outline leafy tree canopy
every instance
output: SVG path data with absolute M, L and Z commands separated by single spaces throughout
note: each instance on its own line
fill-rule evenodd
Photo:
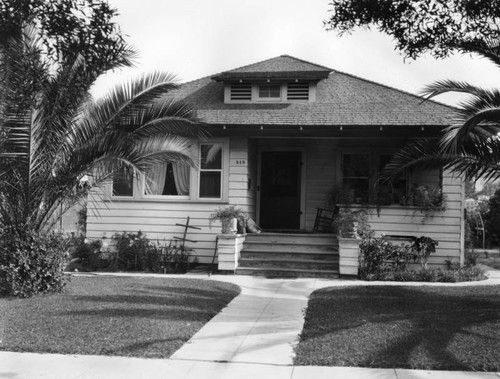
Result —
M 488 57 L 490 52 L 500 51 L 497 43 L 491 42 L 497 40 L 500 33 L 500 1 L 496 0 L 332 0 L 330 4 L 332 9 L 332 15 L 324 22 L 326 29 L 339 31 L 341 35 L 349 32 L 358 27 L 367 27 L 374 26 L 380 31 L 394 37 L 396 41 L 396 48 L 410 58 L 414 58 L 426 52 L 430 52 L 435 57 L 442 58 L 455 51 L 468 52 L 479 52 Z
M 82 55 L 88 68 L 96 72 L 100 72 L 123 65 L 129 65 L 133 52 L 126 44 L 117 25 L 113 22 L 113 18 L 117 15 L 117 11 L 111 7 L 106 0 L 1 0 L 0 5 L 0 46 L 4 46 L 13 37 L 19 38 L 26 27 L 34 27 L 38 31 L 46 56 L 53 63 L 70 62 L 74 61 L 76 56 Z

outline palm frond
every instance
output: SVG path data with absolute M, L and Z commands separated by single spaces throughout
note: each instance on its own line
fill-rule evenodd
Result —
M 472 52 L 478 54 L 483 57 L 487 59 L 494 64 L 500 67 L 500 41 L 498 37 L 484 38 L 472 40 L 462 41 L 458 44 L 461 51 L 468 52 Z
M 116 118 L 125 116 L 129 113 L 135 112 L 137 107 L 140 107 L 151 102 L 170 91 L 179 87 L 174 83 L 175 78 L 172 74 L 161 72 L 152 72 L 140 76 L 140 77 L 131 79 L 114 87 L 105 95 L 98 100 L 96 107 L 101 109 L 106 114 L 105 118 L 109 124 L 115 122 Z
M 451 92 L 468 94 L 474 96 L 478 98 L 488 98 L 492 96 L 492 92 L 488 90 L 472 85 L 466 82 L 451 80 L 440 80 L 442 81 L 437 81 L 430 84 L 425 87 L 420 91 L 420 95 L 428 99 L 435 97 L 439 95 Z
M 497 134 L 500 129 L 500 107 L 493 108 L 486 108 L 477 111 L 461 124 L 447 127 L 440 143 L 442 152 L 457 153 L 466 141 L 473 139 L 476 140 L 488 140 Z

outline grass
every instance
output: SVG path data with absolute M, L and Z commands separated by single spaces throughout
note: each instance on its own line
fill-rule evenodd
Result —
M 37 352 L 71 354 L 90 354 L 161 358 L 168 358 L 239 293 L 239 288 L 235 285 L 213 281 L 191 279 L 110 277 L 81 277 L 77 276 L 66 286 L 63 293 L 35 297 L 28 299 L 0 299 L 0 350 L 24 352 Z
M 327 288 L 314 292 L 310 298 L 300 342 L 296 349 L 295 365 L 352 366 L 386 368 L 406 368 L 432 370 L 500 371 L 500 286 L 449 287 L 437 286 L 408 287 L 404 286 L 371 286 L 367 287 Z

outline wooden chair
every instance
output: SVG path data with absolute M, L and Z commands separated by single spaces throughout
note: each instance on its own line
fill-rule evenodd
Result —
M 316 232 L 331 233 L 332 231 L 332 224 L 335 217 L 339 211 L 339 207 L 335 206 L 333 209 L 321 208 L 316 208 L 317 212 L 314 226 L 312 230 Z

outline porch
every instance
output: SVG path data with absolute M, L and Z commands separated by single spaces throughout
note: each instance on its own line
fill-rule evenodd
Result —
M 316 277 L 339 278 L 339 253 L 337 236 L 333 234 L 303 233 L 261 233 L 246 235 L 239 256 L 239 261 L 235 270 L 237 275 L 249 275 L 291 277 Z

